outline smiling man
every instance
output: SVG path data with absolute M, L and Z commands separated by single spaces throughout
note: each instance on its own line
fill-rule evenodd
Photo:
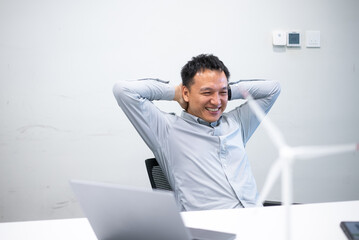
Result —
M 229 112 L 225 112 L 229 100 L 243 99 L 242 93 L 249 93 L 267 114 L 280 93 L 280 86 L 276 81 L 254 80 L 239 81 L 235 83 L 228 83 L 230 74 L 226 66 L 216 56 L 203 54 L 192 58 L 181 70 L 182 84 L 174 87 L 167 82 L 157 79 L 143 79 L 135 81 L 121 81 L 114 85 L 113 92 L 119 105 L 153 153 L 165 174 L 174 192 L 178 205 L 182 211 L 237 208 L 258 206 L 257 201 L 258 196 L 256 184 L 245 149 L 245 145 L 260 123 L 254 114 L 246 103 L 240 105 Z M 176 100 L 184 110 L 180 116 L 162 111 L 151 103 L 155 100 Z
M 192 77 L 193 81 L 186 85 L 183 89 L 183 95 L 178 97 L 183 97 L 184 101 L 188 104 L 187 112 L 190 114 L 198 117 L 209 123 L 217 121 L 220 117 L 226 108 L 228 99 L 228 83 L 227 78 L 224 72 L 219 70 L 204 69 L 197 72 L 193 78 Z

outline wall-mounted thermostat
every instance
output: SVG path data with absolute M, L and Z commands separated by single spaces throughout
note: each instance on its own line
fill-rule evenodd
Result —
M 300 47 L 301 45 L 301 35 L 299 31 L 292 31 L 287 33 L 287 46 L 290 47 Z

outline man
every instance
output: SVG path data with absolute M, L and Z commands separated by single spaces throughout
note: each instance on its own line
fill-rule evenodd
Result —
M 228 85 L 230 74 L 226 66 L 216 56 L 203 54 L 193 58 L 181 70 L 182 84 L 173 87 L 167 82 L 156 79 L 144 79 L 136 81 L 124 81 L 116 83 L 113 90 L 117 102 L 153 153 L 165 174 L 174 192 L 177 203 L 182 211 L 237 208 L 257 206 L 258 192 L 244 146 L 260 123 L 247 104 L 243 104 L 224 114 L 228 100 L 243 99 L 242 93 L 250 93 L 262 109 L 267 113 L 280 93 L 280 87 L 277 82 L 260 80 L 242 81 Z M 184 110 L 180 116 L 163 112 L 151 102 L 155 100 L 176 100 Z

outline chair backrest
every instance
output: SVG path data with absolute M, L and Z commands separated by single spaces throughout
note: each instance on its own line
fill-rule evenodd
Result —
M 150 182 L 153 189 L 158 189 L 172 191 L 172 189 L 167 179 L 157 161 L 155 158 L 151 158 L 145 160 L 146 167 Z

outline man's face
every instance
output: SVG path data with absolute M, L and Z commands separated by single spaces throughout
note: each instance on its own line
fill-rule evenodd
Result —
M 194 77 L 194 82 L 189 89 L 183 85 L 183 98 L 188 104 L 187 112 L 204 120 L 211 123 L 217 121 L 220 117 L 226 108 L 228 100 L 228 81 L 223 71 L 213 70 L 206 69 L 206 70 L 197 73 Z

